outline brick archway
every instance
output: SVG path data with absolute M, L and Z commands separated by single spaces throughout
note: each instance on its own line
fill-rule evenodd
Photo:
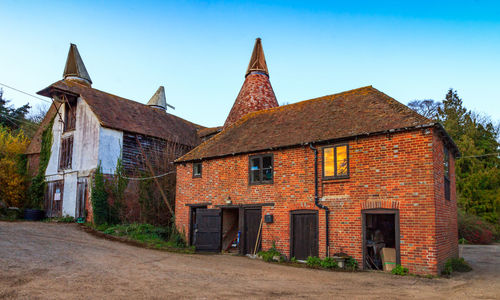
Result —
M 361 201 L 361 210 L 370 209 L 380 209 L 378 208 L 387 209 L 399 209 L 399 201 L 393 200 L 364 200 L 366 201 Z

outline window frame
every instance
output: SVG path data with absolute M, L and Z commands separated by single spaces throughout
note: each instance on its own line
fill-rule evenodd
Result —
M 443 167 L 444 195 L 445 200 L 451 201 L 451 196 L 450 167 L 450 153 L 447 147 L 445 146 L 444 145 L 443 156 Z
M 326 146 L 322 148 L 322 176 L 323 180 L 349 179 L 350 177 L 350 165 L 349 144 L 347 143 L 340 143 L 342 144 L 337 144 Z M 342 147 L 344 146 L 346 147 L 347 167 L 347 174 L 345 175 L 337 175 L 337 149 L 338 147 Z M 325 173 L 325 150 L 331 148 L 333 148 L 334 153 L 333 154 L 333 158 L 334 158 L 333 162 L 334 166 L 334 175 L 332 176 L 326 176 Z
M 72 160 L 74 139 L 73 135 L 72 135 L 61 138 L 61 142 L 59 152 L 59 170 L 65 170 L 72 169 Z
M 193 164 L 193 168 L 192 177 L 195 178 L 201 178 L 202 176 L 203 171 L 203 167 L 202 162 L 194 162 Z M 195 174 L 195 170 L 197 165 L 201 166 L 200 167 L 199 174 Z
M 272 153 L 264 153 L 266 154 L 251 155 L 249 156 L 248 163 L 248 181 L 249 185 L 275 184 L 274 183 L 274 154 Z M 262 178 L 264 178 L 264 174 L 263 161 L 264 157 L 270 157 L 271 159 L 271 163 L 272 179 L 270 180 L 266 180 L 260 179 L 262 180 L 253 182 L 252 179 L 252 175 L 251 164 L 253 159 L 259 158 L 259 169 L 261 177 Z

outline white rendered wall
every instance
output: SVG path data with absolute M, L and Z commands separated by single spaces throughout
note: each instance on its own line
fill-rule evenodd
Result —
M 71 173 L 66 173 L 64 176 L 64 189 L 63 196 L 62 215 L 65 216 L 67 215 L 75 217 L 76 202 L 77 188 L 77 181 L 78 175 L 76 171 Z
M 123 132 L 121 131 L 100 127 L 99 145 L 99 149 L 98 160 L 100 161 L 103 173 L 106 174 L 114 174 L 116 168 L 117 160 L 121 157 L 121 153 L 123 142 Z

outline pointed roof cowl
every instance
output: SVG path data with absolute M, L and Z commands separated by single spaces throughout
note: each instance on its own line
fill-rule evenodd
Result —
M 155 93 L 147 103 L 148 106 L 151 106 L 159 108 L 166 110 L 166 105 L 167 107 L 166 100 L 165 91 L 164 86 L 160 86 Z
M 269 79 L 269 75 L 260 38 L 257 38 L 243 85 L 224 124 L 224 128 L 226 128 L 234 123 L 244 116 L 250 113 L 279 106 L 274 92 Z
M 269 74 L 266 62 L 262 45 L 261 40 L 261 38 L 257 38 L 255 42 L 254 48 L 252 54 L 247 70 L 246 75 L 244 76 L 248 76 L 251 72 L 258 71 L 256 72 L 261 72 L 269 76 Z
M 65 67 L 63 75 L 63 80 L 73 80 L 91 87 L 92 82 L 80 55 L 76 45 L 71 43 L 67 58 Z

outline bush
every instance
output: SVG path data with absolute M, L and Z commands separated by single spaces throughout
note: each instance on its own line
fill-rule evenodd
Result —
M 280 262 L 284 260 L 284 258 L 282 254 L 276 249 L 274 245 L 268 250 L 266 251 L 260 251 L 257 255 L 263 259 L 264 261 L 269 262 L 274 261 L 274 257 L 278 256 Z
M 462 258 L 451 258 L 447 260 L 447 261 L 442 272 L 443 275 L 451 275 L 452 272 L 468 272 L 472 270 L 472 269 L 468 263 Z
M 468 214 L 462 211 L 458 211 L 458 226 L 459 238 L 467 240 L 470 244 L 491 244 L 493 240 L 494 236 L 496 236 L 496 230 L 494 226 L 486 222 L 480 218 L 476 216 Z
M 353 271 L 358 269 L 358 264 L 357 260 L 352 257 L 347 257 L 345 261 L 345 267 L 347 270 L 351 270 Z
M 299 262 L 298 261 L 295 257 L 291 257 L 290 262 L 295 263 Z
M 338 268 L 338 264 L 334 259 L 330 257 L 326 257 L 325 259 L 321 261 L 320 265 L 322 268 L 331 269 Z
M 396 267 L 390 272 L 395 275 L 405 276 L 409 274 L 409 272 L 408 268 L 406 268 L 400 265 L 396 265 Z
M 320 267 L 322 262 L 320 258 L 319 257 L 315 257 L 309 256 L 306 261 L 307 266 L 312 267 Z

